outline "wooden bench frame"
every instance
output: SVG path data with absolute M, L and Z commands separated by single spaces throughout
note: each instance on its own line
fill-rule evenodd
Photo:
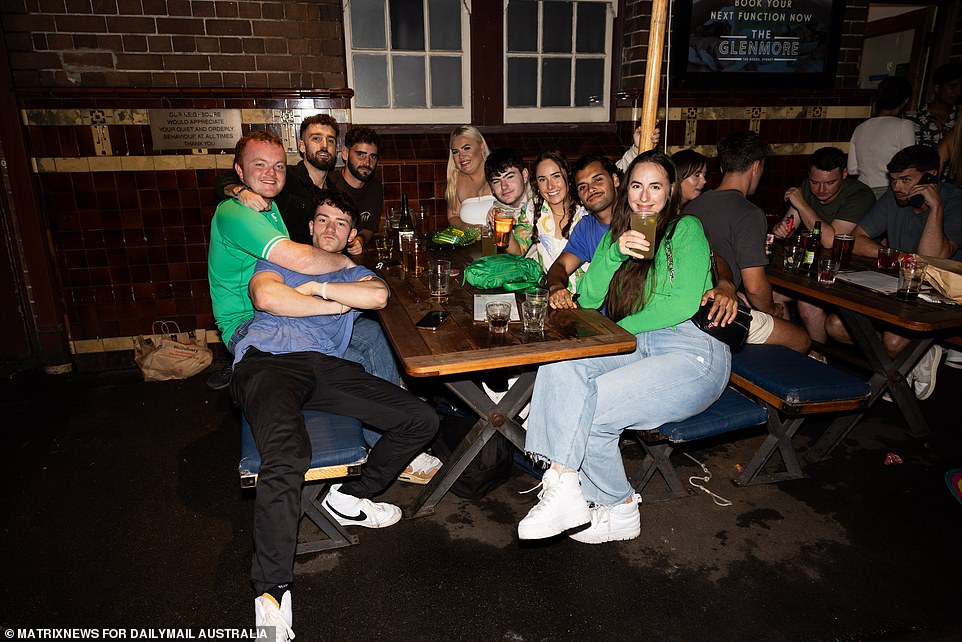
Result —
M 855 412 L 867 407 L 870 397 L 820 402 L 788 402 L 758 385 L 733 372 L 729 380 L 735 387 L 753 397 L 767 407 L 769 415 L 767 425 L 769 433 L 749 463 L 734 480 L 736 484 L 745 485 L 776 482 L 804 477 L 797 454 L 792 443 L 792 439 L 802 424 L 805 418 L 811 415 L 838 412 Z M 763 469 L 777 450 L 780 454 L 786 470 L 776 473 L 762 473 Z
M 299 528 L 306 518 L 327 536 L 298 542 L 294 556 L 325 551 L 359 544 L 358 537 L 348 532 L 323 505 L 322 500 L 333 481 L 360 475 L 367 458 L 366 454 L 355 461 L 312 467 L 305 472 L 301 492 Z M 238 468 L 241 490 L 255 489 L 259 476 L 257 472 L 251 470 L 252 466 L 245 454 L 245 447 L 253 447 L 252 436 L 242 424 L 242 457 Z

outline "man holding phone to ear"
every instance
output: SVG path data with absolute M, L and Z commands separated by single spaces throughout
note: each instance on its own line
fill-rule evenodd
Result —
M 853 254 L 875 258 L 882 243 L 877 240 L 886 237 L 886 244 L 901 251 L 942 258 L 962 259 L 962 190 L 949 183 L 940 183 L 938 176 L 940 161 L 937 151 L 933 148 L 921 145 L 912 145 L 897 152 L 888 164 L 889 189 L 860 221 L 853 231 L 855 239 Z
M 938 179 L 940 160 L 936 149 L 922 145 L 912 145 L 896 153 L 887 165 L 889 189 L 853 230 L 855 241 L 853 253 L 862 256 L 876 258 L 884 236 L 886 245 L 908 253 L 917 253 L 924 256 L 962 260 L 962 189 Z M 921 359 L 909 376 L 918 399 L 927 399 L 934 391 L 937 370 L 944 350 L 935 344 Z M 833 314 L 826 319 L 825 329 L 832 338 L 847 343 L 852 342 L 840 318 Z M 891 332 L 883 332 L 883 342 L 890 356 L 898 355 L 908 343 L 909 339 Z

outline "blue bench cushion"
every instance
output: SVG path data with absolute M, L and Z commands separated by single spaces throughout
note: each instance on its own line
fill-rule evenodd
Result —
M 766 423 L 768 416 L 767 409 L 727 387 L 721 397 L 705 411 L 682 421 L 662 425 L 657 430 L 673 442 L 685 442 L 726 433 L 733 430 Z
M 367 453 L 361 423 L 358 419 L 316 411 L 304 411 L 305 423 L 312 447 L 311 469 L 352 463 L 364 459 Z M 238 471 L 242 477 L 258 473 L 261 460 L 248 421 L 242 417 L 241 459 Z
M 782 346 L 762 345 L 746 345 L 740 352 L 732 354 L 732 372 L 768 391 L 791 404 L 859 399 L 870 395 L 870 387 L 867 381 L 840 371 L 833 367 Z

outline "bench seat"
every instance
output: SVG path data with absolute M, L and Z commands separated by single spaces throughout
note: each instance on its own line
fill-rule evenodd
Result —
M 687 496 L 689 492 L 671 463 L 670 457 L 676 445 L 767 423 L 768 413 L 765 408 L 730 388 L 726 388 L 721 397 L 708 408 L 699 414 L 684 420 L 663 425 L 655 430 L 637 430 L 633 432 L 646 454 L 635 476 L 637 480 L 635 491 L 641 493 L 655 474 L 659 472 L 669 488 L 667 493 L 642 495 L 650 502 Z
M 345 530 L 321 504 L 321 494 L 327 491 L 329 481 L 360 474 L 362 466 L 367 458 L 367 450 L 361 422 L 356 419 L 317 411 L 304 411 L 304 420 L 312 448 L 310 467 L 304 475 L 305 482 L 301 491 L 301 503 L 302 519 L 307 518 L 325 533 L 328 537 L 298 542 L 297 555 L 358 544 L 358 538 Z M 242 417 L 241 456 L 238 468 L 241 488 L 255 488 L 261 462 L 261 456 L 256 447 L 251 429 L 246 417 Z
M 871 391 L 869 382 L 782 346 L 749 345 L 732 355 L 731 383 L 767 407 L 769 434 L 753 458 L 735 481 L 740 484 L 766 483 L 803 477 L 802 471 L 791 441 L 807 415 L 825 413 L 850 413 L 860 411 L 867 406 Z M 771 474 L 762 472 L 777 448 L 785 466 L 785 471 Z

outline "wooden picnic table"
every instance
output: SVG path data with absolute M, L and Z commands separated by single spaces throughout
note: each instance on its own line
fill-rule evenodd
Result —
M 837 418 L 807 453 L 806 460 L 814 461 L 824 460 L 850 431 L 864 414 L 887 390 L 908 424 L 910 434 L 917 437 L 929 434 L 929 428 L 911 386 L 906 381 L 907 375 L 937 339 L 957 334 L 962 325 L 962 306 L 927 302 L 920 299 L 909 303 L 898 301 L 893 294 L 885 294 L 839 279 L 833 285 L 820 285 L 813 276 L 783 269 L 782 247 L 775 252 L 767 271 L 769 280 L 775 288 L 794 297 L 814 302 L 839 314 L 858 348 L 866 358 L 874 373 L 870 379 L 871 395 L 865 411 Z M 908 337 L 911 341 L 900 354 L 890 358 L 879 334 L 883 329 Z M 878 271 L 875 259 L 853 256 L 848 271 Z M 898 273 L 882 271 L 897 277 Z
M 435 248 L 431 257 L 451 259 L 453 274 L 448 298 L 438 299 L 430 297 L 424 276 L 414 277 L 397 266 L 384 266 L 378 270 L 392 291 L 389 304 L 377 314 L 406 374 L 415 377 L 437 377 L 480 418 L 447 463 L 427 486 L 411 511 L 415 517 L 430 514 L 452 485 L 495 432 L 500 432 L 519 448 L 524 449 L 524 429 L 514 420 L 531 399 L 537 365 L 562 360 L 623 353 L 635 349 L 636 337 L 593 309 L 549 310 L 543 335 L 525 334 L 521 323 L 511 323 L 505 334 L 491 334 L 486 323 L 474 322 L 474 294 L 498 292 L 494 290 L 482 291 L 462 282 L 464 268 L 480 255 L 480 246 L 454 250 Z M 474 379 L 480 374 L 503 369 L 517 369 L 518 379 L 499 402 L 494 402 Z M 451 316 L 435 331 L 416 328 L 415 324 L 426 312 L 445 309 Z M 524 300 L 524 293 L 518 295 L 518 303 Z

